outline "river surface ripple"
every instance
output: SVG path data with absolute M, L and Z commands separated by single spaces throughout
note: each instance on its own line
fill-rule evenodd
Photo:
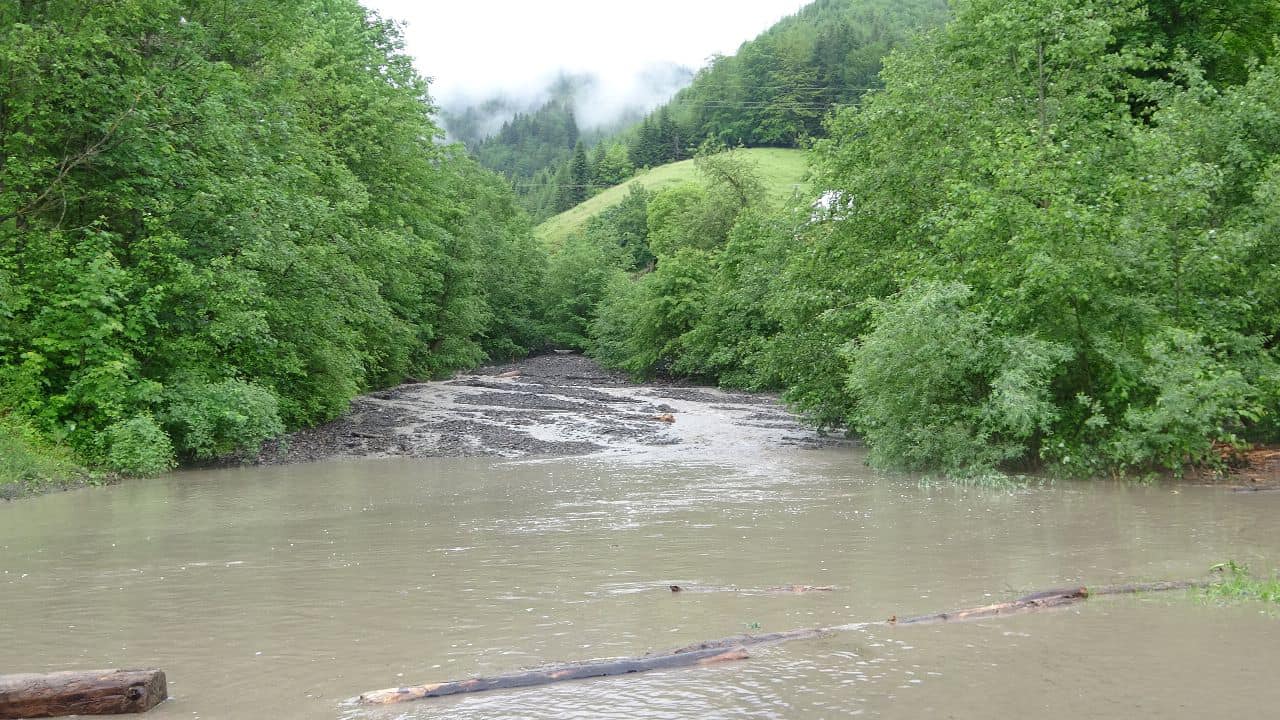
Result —
M 172 699 L 150 713 L 150 718 L 723 718 L 1266 717 L 1280 705 L 1280 621 L 1260 605 L 1214 607 L 1191 593 L 1093 600 L 1071 610 L 955 626 L 872 628 L 757 650 L 745 662 L 424 702 L 382 710 L 352 708 L 343 700 L 382 687 L 508 672 L 549 662 L 639 654 L 737 633 L 836 624 L 983 604 L 1045 587 L 1201 576 L 1211 564 L 1230 558 L 1267 570 L 1280 562 L 1280 494 L 1235 494 L 1216 488 L 1064 483 L 1014 491 L 966 490 L 871 474 L 857 449 L 785 449 L 707 458 L 673 447 L 651 456 L 508 461 L 488 459 L 386 459 L 194 472 L 0 505 L 0 672 L 158 666 L 168 671 Z M 838 590 L 797 595 L 744 592 L 669 593 L 668 584 L 758 588 L 790 584 L 835 585 Z

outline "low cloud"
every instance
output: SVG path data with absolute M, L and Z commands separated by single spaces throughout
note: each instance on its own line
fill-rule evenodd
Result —
M 562 71 L 547 76 L 527 89 L 493 91 L 482 96 L 459 91 L 437 99 L 441 112 L 441 118 L 452 139 L 473 143 L 494 134 L 517 113 L 533 112 L 553 100 L 568 102 L 573 108 L 579 127 L 583 130 L 606 129 L 637 120 L 669 99 L 692 80 L 694 73 L 690 68 L 670 63 L 652 64 L 629 77 L 609 78 L 592 73 L 570 73 Z

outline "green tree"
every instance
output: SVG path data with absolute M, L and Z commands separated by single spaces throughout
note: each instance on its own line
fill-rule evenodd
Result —
M 85 459 L 116 470 L 149 472 L 166 466 L 175 452 L 189 460 L 253 446 L 282 429 L 333 418 L 362 390 L 478 363 L 488 350 L 509 355 L 538 345 L 539 309 L 502 294 L 507 281 L 521 290 L 538 286 L 541 256 L 509 188 L 455 150 L 441 147 L 426 84 L 403 51 L 398 28 L 349 0 L 251 0 L 233 5 L 196 0 L 134 0 L 91 4 L 55 1 L 0 5 L 0 413 L 54 441 L 66 441 Z M 514 265 L 501 279 L 490 265 Z
M 592 185 L 592 175 L 591 166 L 583 144 L 580 140 L 576 145 L 569 167 L 569 177 L 571 184 L 571 194 L 575 205 L 590 197 Z

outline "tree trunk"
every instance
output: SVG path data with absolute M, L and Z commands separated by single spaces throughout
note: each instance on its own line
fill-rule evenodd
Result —
M 718 648 L 710 650 L 676 653 L 554 666 L 511 675 L 388 689 L 365 693 L 357 699 L 358 703 L 368 705 L 392 704 L 448 695 L 543 685 L 568 680 L 614 676 L 670 668 L 708 665 L 721 662 L 745 659 L 749 656 L 744 648 L 735 648 L 727 650 Z
M 101 670 L 96 671 L 37 674 L 0 675 L 0 720 L 20 718 L 55 717 L 69 715 L 102 715 L 146 712 L 167 698 L 167 687 L 165 673 L 159 670 Z
M 895 625 L 912 625 L 972 621 L 1074 604 L 1088 598 L 1090 594 L 1084 587 L 1072 589 L 1039 592 L 1011 601 L 956 611 L 903 618 L 891 617 L 889 623 Z
M 382 690 L 363 694 L 355 702 L 368 705 L 397 703 L 455 694 L 535 686 L 576 679 L 613 676 L 658 669 L 697 666 L 728 660 L 747 659 L 747 647 L 819 638 L 872 626 L 902 626 L 975 621 L 1073 605 L 1095 596 L 1167 591 L 1208 586 L 1210 581 L 1170 581 L 1106 586 L 1090 589 L 1083 587 L 1060 588 L 1035 592 L 1011 601 L 973 608 L 902 618 L 895 616 L 885 621 L 860 622 L 828 627 L 805 628 L 764 634 L 742 635 L 697 643 L 658 655 L 552 666 L 516 674 Z

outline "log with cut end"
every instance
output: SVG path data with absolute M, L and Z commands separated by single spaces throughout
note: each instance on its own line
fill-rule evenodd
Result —
M 554 666 L 510 675 L 386 689 L 362 694 L 356 701 L 361 704 L 372 705 L 392 704 L 448 695 L 535 686 L 570 680 L 614 676 L 672 668 L 707 665 L 721 662 L 746 659 L 748 655 L 744 648 L 718 649 L 657 655 Z
M 51 717 L 71 715 L 103 715 L 141 713 L 151 709 L 167 698 L 167 687 L 165 673 L 159 670 L 102 670 L 41 674 L 0 675 L 0 719 Z

